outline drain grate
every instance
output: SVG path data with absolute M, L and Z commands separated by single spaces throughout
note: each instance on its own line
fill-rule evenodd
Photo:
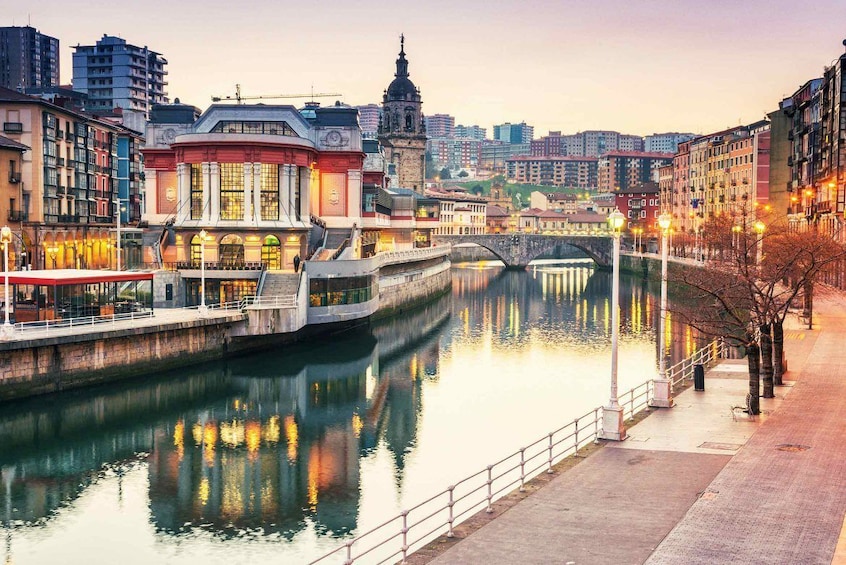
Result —
M 699 448 L 712 449 L 731 451 L 735 451 L 739 449 L 743 446 L 740 444 L 725 443 L 713 442 L 705 442 L 698 446 Z
M 780 451 L 791 452 L 802 452 L 810 449 L 812 446 L 797 444 L 781 444 L 777 446 L 776 445 L 776 449 Z

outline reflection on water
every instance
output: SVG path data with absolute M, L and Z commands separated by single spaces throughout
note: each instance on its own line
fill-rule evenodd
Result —
M 266 558 L 297 563 L 325 552 L 346 537 L 367 529 L 524 443 L 607 400 L 610 274 L 593 270 L 591 262 L 562 265 L 540 263 L 524 273 L 505 271 L 493 264 L 460 265 L 453 270 L 453 292 L 418 311 L 374 324 L 369 331 L 329 336 L 316 345 L 299 346 L 124 383 L 3 406 L 0 418 L 0 521 L 6 535 L 6 560 L 11 563 L 38 563 L 59 560 L 68 563 L 114 562 L 237 563 Z M 640 383 L 655 374 L 655 289 L 635 278 L 622 281 L 621 389 Z M 691 332 L 670 325 L 665 338 L 677 360 L 697 345 Z

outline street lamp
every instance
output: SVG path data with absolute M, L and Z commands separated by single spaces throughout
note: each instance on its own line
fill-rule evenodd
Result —
M 202 316 L 207 316 L 208 310 L 206 303 L 205 286 L 205 245 L 207 234 L 206 230 L 202 229 L 199 233 L 201 240 L 201 303 L 198 309 L 199 314 Z
M 654 391 L 651 405 L 657 407 L 664 407 L 668 408 L 674 406 L 672 383 L 667 379 L 666 370 L 666 362 L 665 339 L 667 311 L 667 298 L 668 260 L 669 253 L 668 236 L 672 218 L 668 213 L 662 213 L 657 220 L 662 233 L 662 247 L 661 251 L 662 257 L 661 284 L 660 318 L 658 338 L 659 346 L 659 371 L 658 378 L 654 380 Z
M 754 227 L 755 230 L 758 235 L 757 244 L 756 265 L 760 266 L 762 260 L 763 240 L 763 234 L 767 226 L 760 220 L 755 222 Z
M 612 230 L 613 240 L 612 271 L 612 327 L 611 350 L 611 392 L 608 406 L 603 409 L 603 427 L 600 435 L 603 439 L 619 441 L 626 439 L 626 433 L 623 423 L 623 410 L 618 401 L 617 380 L 619 325 L 619 273 L 620 251 L 620 237 L 622 228 L 625 222 L 625 216 L 616 208 L 609 216 L 608 221 Z
M 121 244 L 121 199 L 117 198 L 115 202 L 116 204 L 116 270 L 119 271 L 121 270 L 121 253 L 122 249 Z
M 12 240 L 12 230 L 7 226 L 3 226 L 0 230 L 0 242 L 3 244 L 4 254 L 4 323 L 2 329 L 2 333 L 5 338 L 10 337 L 14 329 L 10 322 L 10 303 L 9 280 L 9 264 L 8 260 L 9 250 L 9 246 Z

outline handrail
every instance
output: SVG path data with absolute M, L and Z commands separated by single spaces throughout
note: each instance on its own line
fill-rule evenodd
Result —
M 492 503 L 515 489 L 524 490 L 526 482 L 544 472 L 551 474 L 555 464 L 597 439 L 602 425 L 603 407 L 597 407 L 481 470 L 461 480 L 412 507 L 349 540 L 342 545 L 310 562 L 310 565 L 333 562 L 349 565 L 366 556 L 369 562 L 380 563 L 404 561 L 409 555 L 439 535 L 453 537 L 455 525 L 483 508 L 489 513 L 493 512 Z M 631 418 L 646 407 L 653 393 L 654 382 L 649 380 L 619 395 L 619 402 L 623 409 L 625 418 Z M 698 350 L 687 360 L 672 367 L 674 374 L 684 375 L 687 371 L 675 370 L 683 365 L 710 364 L 727 351 L 723 340 L 716 340 L 709 345 Z
M 103 324 L 129 320 L 150 318 L 154 316 L 154 310 L 144 310 L 142 311 L 123 313 L 101 316 L 87 316 L 23 322 L 18 322 L 14 324 L 15 331 L 26 332 L 42 330 L 49 333 L 50 330 L 73 328 Z
M 675 364 L 667 369 L 667 380 L 669 380 L 673 388 L 681 384 L 684 380 L 693 378 L 694 368 L 697 365 L 702 365 L 709 368 L 715 364 L 721 358 L 726 358 L 729 346 L 723 338 L 719 338 L 695 351 L 687 358 Z

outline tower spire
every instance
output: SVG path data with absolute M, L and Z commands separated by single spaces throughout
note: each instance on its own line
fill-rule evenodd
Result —
M 397 69 L 395 77 L 400 78 L 404 78 L 409 76 L 408 71 L 408 62 L 405 57 L 404 48 L 404 34 L 401 34 L 400 38 L 401 40 L 401 49 L 396 64 Z

